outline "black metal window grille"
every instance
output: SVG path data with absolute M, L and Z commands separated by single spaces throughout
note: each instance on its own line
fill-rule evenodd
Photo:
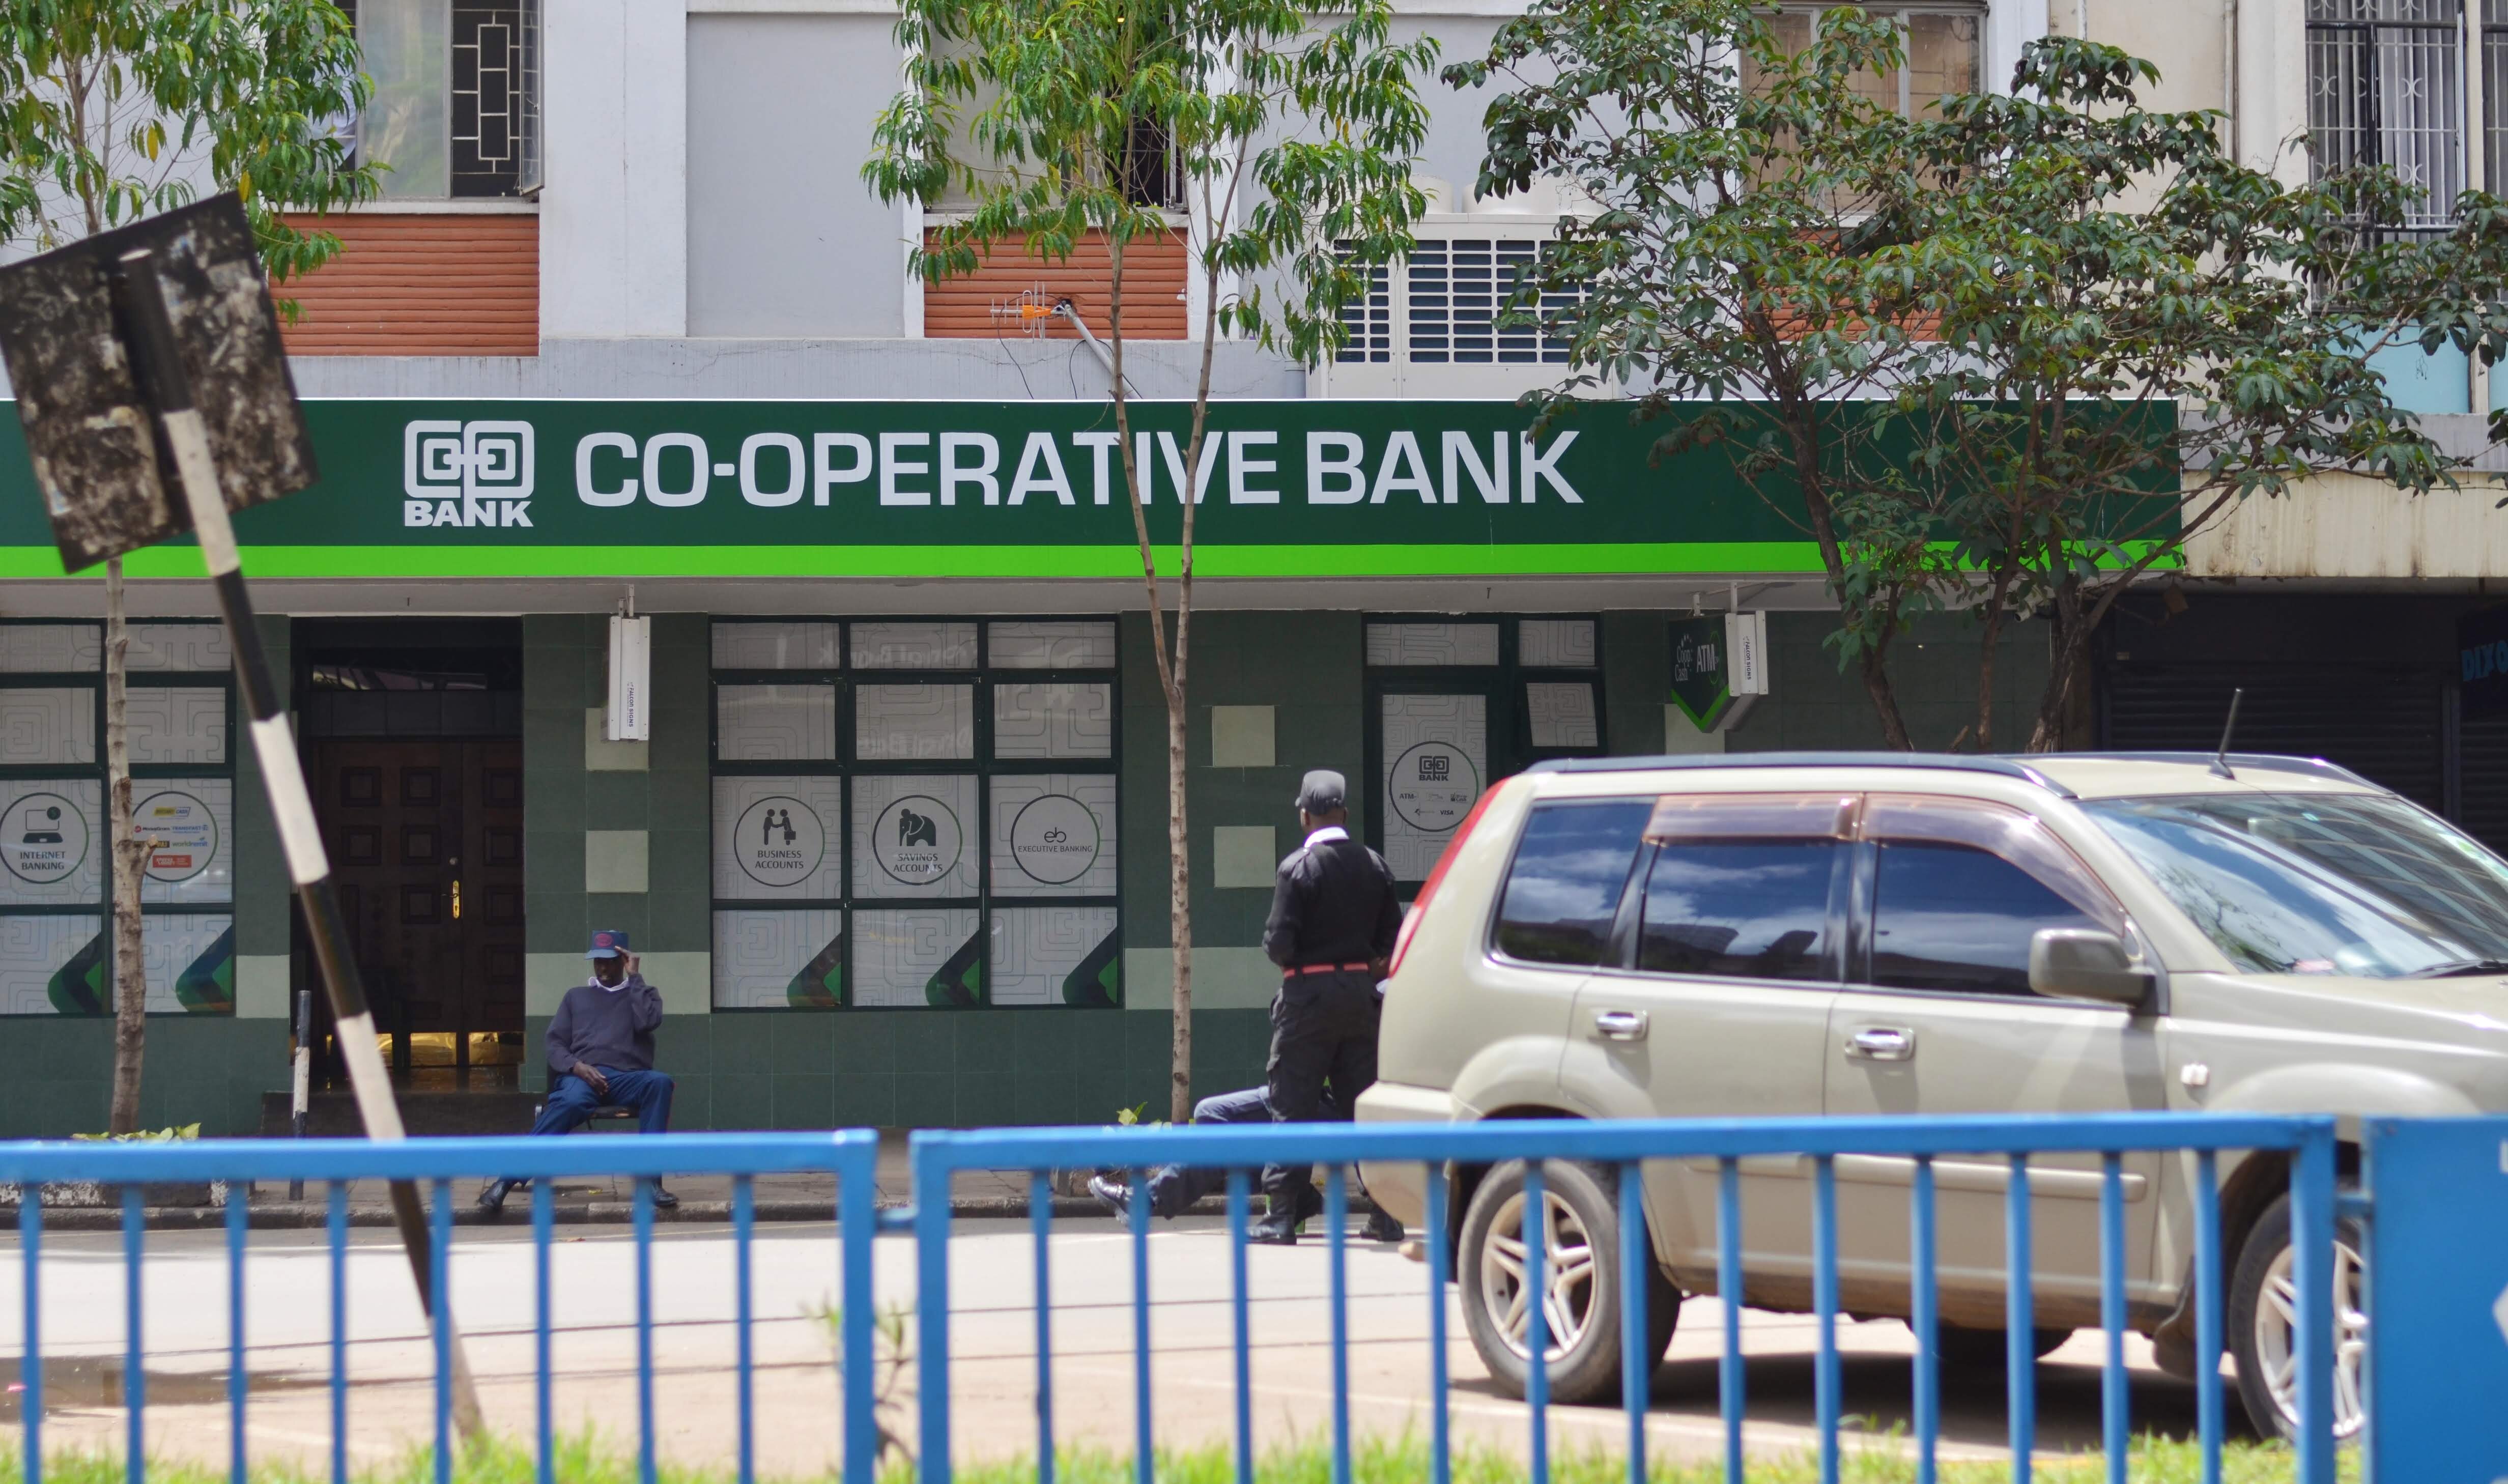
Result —
M 2406 231 L 2442 230 L 2452 221 L 2455 199 L 2465 186 L 2462 0 L 2308 0 L 2306 26 L 2308 120 L 2314 166 L 2319 175 L 2353 167 L 2382 166 L 2426 193 L 2401 224 Z

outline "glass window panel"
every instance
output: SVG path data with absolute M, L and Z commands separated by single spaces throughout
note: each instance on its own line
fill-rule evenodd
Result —
M 233 1015 L 235 965 L 233 918 L 225 913 L 149 914 L 143 918 L 142 946 L 147 1011 L 158 1014 Z
M 1525 686 L 1532 746 L 1544 748 L 1595 748 L 1601 745 L 1595 688 L 1589 682 L 1530 683 Z
M 1116 778 L 1113 774 L 996 775 L 991 782 L 990 889 L 995 897 L 1082 896 L 1113 895 L 1117 887 Z
M 853 914 L 853 1003 L 865 1007 L 955 1007 L 984 1003 L 980 913 L 974 908 L 859 910 Z
M 791 902 L 838 899 L 842 894 L 842 779 L 825 775 L 794 777 L 725 776 L 713 780 L 713 895 L 719 900 L 764 899 Z
M 65 915 L 61 916 L 0 916 L 0 1015 L 37 1015 L 105 1016 L 113 1013 L 101 916 Z
M 217 764 L 226 761 L 226 692 L 223 687 L 165 686 L 133 686 L 129 689 L 127 710 L 130 760 L 133 764 Z
M 1110 1009 L 1122 1005 L 1122 948 L 1117 909 L 1111 906 L 1031 908 L 1001 910 L 993 913 L 988 1003 L 999 1005 L 1063 1005 Z
M 1475 695 L 1384 695 L 1382 715 L 1384 798 L 1389 806 L 1383 821 L 1384 854 L 1398 881 L 1423 881 L 1480 794 L 1488 775 L 1486 696 Z
M 851 662 L 856 668 L 925 669 L 972 669 L 977 663 L 977 625 L 972 621 L 921 620 L 886 620 L 874 622 L 856 621 L 851 626 Z
M 972 898 L 978 894 L 976 828 L 977 786 L 975 776 L 867 776 L 854 779 L 850 842 L 855 895 L 883 898 Z
M 1833 841 L 1676 841 L 1663 844 L 1648 873 L 1640 931 L 1639 967 L 1649 972 L 1697 976 L 1811 981 L 1834 980 L 1833 948 L 1828 940 L 1828 906 L 1839 848 Z
M 1110 620 L 1074 620 L 1070 621 L 1007 621 L 991 623 L 988 638 L 988 663 L 994 668 L 1022 669 L 1111 669 L 1117 665 L 1116 624 Z
M 785 1008 L 810 1010 L 832 1010 L 843 1003 L 845 946 L 840 910 L 724 910 L 713 914 L 713 1005 L 719 1009 Z
M 0 690 L 0 764 L 15 766 L 54 764 L 92 764 L 97 761 L 95 690 L 86 687 Z
M 142 623 L 130 625 L 127 663 L 131 672 L 217 672 L 231 669 L 232 651 L 222 625 L 210 623 Z
M 1506 881 L 1496 930 L 1496 946 L 1511 957 L 1531 962 L 1595 966 L 1600 963 L 1624 888 L 1653 806 L 1650 800 L 1616 799 L 1583 803 L 1546 805 L 1536 809 L 1527 824 Z
M 832 669 L 841 667 L 839 625 L 832 621 L 785 623 L 714 623 L 711 628 L 711 662 L 716 668 L 736 670 Z
M 0 672 L 95 672 L 101 668 L 101 631 L 99 625 L 76 623 L 0 623 Z
M 175 780 L 138 780 L 133 787 L 133 822 L 140 836 L 152 842 L 142 882 L 142 901 L 148 903 L 225 904 L 233 901 L 233 781 L 224 777 Z
M 720 761 L 832 761 L 835 757 L 835 687 L 825 685 L 725 686 L 717 686 L 717 748 Z
M 862 685 L 855 691 L 856 757 L 865 761 L 952 760 L 974 758 L 974 687 L 970 686 Z
M 1524 619 L 1519 624 L 1519 663 L 1525 666 L 1538 668 L 1594 668 L 1598 662 L 1597 623 L 1590 619 Z
M 2028 962 L 2031 938 L 2041 928 L 2104 927 L 2016 864 L 1976 848 L 1955 844 L 1891 840 L 1880 844 L 1874 907 L 1872 981 L 1883 986 L 2012 994 L 2029 994 Z
M 0 785 L 0 798 L 8 801 L 0 814 L 0 904 L 101 903 L 103 897 L 106 863 L 100 781 L 91 780 L 21 780 Z
M 1111 758 L 1113 729 L 1112 686 L 1099 683 L 1022 684 L 998 685 L 994 688 L 994 749 L 997 759 Z
M 1371 623 L 1366 626 L 1365 663 L 1371 666 L 1493 666 L 1498 664 L 1498 625 L 1493 622 L 1421 622 L 1418 623 Z
M 444 198 L 450 195 L 451 7 L 443 0 L 359 0 L 355 26 L 363 67 L 375 85 L 359 127 L 359 160 L 387 167 L 383 175 L 383 195 L 393 198 Z

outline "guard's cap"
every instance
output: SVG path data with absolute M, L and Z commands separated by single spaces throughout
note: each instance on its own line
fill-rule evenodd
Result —
M 1296 807 L 1308 814 L 1319 815 L 1344 808 L 1346 800 L 1346 781 L 1342 773 L 1328 769 L 1314 769 L 1305 774 L 1296 801 Z
M 584 956 L 589 960 L 620 956 L 631 952 L 628 934 L 621 930 L 597 930 L 591 935 L 590 946 Z

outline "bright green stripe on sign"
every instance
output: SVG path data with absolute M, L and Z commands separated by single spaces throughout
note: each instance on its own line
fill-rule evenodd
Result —
M 647 576 L 1138 577 L 1138 550 L 1118 546 L 244 546 L 245 574 L 272 578 Z M 1665 573 L 1820 573 L 1818 547 L 1807 541 L 1512 544 L 1475 546 L 1317 544 L 1207 546 L 1198 552 L 1198 572 L 1205 576 L 1306 576 L 1642 575 Z M 203 576 L 197 547 L 152 547 L 125 559 L 132 577 L 171 578 Z M 0 579 L 63 576 L 52 547 L 0 547 Z M 1172 547 L 1157 552 L 1162 573 L 1173 573 L 1177 555 Z

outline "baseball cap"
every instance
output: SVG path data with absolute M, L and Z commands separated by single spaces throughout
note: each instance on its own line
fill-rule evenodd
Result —
M 604 958 L 618 956 L 631 952 L 628 934 L 621 930 L 597 930 L 591 935 L 590 946 L 584 956 L 588 959 Z
M 1346 807 L 1346 782 L 1340 772 L 1328 769 L 1318 769 L 1306 772 L 1296 801 L 1296 807 L 1306 813 L 1318 815 Z

